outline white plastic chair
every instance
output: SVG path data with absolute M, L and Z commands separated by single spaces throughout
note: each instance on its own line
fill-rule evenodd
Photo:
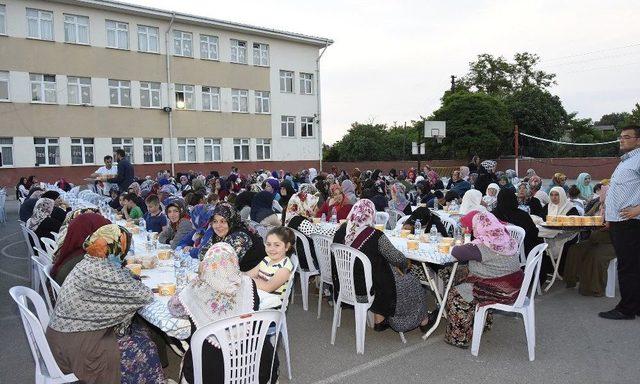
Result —
M 33 256 L 40 257 L 40 253 L 38 251 L 40 248 L 40 244 L 37 236 L 34 232 L 27 228 L 25 222 L 19 221 L 24 240 L 26 244 L 27 250 L 27 256 L 31 259 Z M 38 278 L 39 274 L 35 263 L 31 262 L 31 265 L 29 269 L 29 278 L 31 282 L 31 289 L 37 290 L 39 285 Z M 32 241 L 36 245 L 34 246 L 31 245 Z
M 615 297 L 615 291 L 617 279 L 617 258 L 615 258 L 610 261 L 607 272 L 607 282 L 605 292 L 606 297 L 612 298 Z
M 293 265 L 292 276 L 291 274 L 290 278 L 287 283 L 286 288 L 282 296 L 282 303 L 280 307 L 280 311 L 282 315 L 281 321 L 280 332 L 283 342 L 283 346 L 285 350 L 285 355 L 287 363 L 287 367 L 289 380 L 292 380 L 291 365 L 288 333 L 286 318 L 286 313 L 293 288 L 295 274 L 297 269 L 299 268 L 299 261 L 296 255 L 291 255 L 291 261 Z
M 321 273 L 316 268 L 313 262 L 313 259 L 309 242 L 306 236 L 300 232 L 292 228 L 296 238 L 296 253 L 298 258 L 305 257 L 308 265 L 308 270 L 306 271 L 301 268 L 297 269 L 298 273 L 300 276 L 300 282 L 302 294 L 303 308 L 306 312 L 308 309 L 308 301 L 309 281 L 311 276 L 319 275 Z M 302 243 L 304 255 L 298 254 L 297 244 L 298 240 Z
M 6 201 L 6 191 L 3 187 L 1 190 L 0 188 L 0 223 L 6 223 L 5 203 Z
M 370 262 L 366 255 L 358 250 L 348 246 L 334 243 L 330 248 L 335 259 L 336 271 L 340 286 L 340 290 L 336 301 L 334 305 L 334 313 L 332 327 L 331 344 L 334 345 L 338 326 L 341 321 L 341 310 L 342 303 L 349 304 L 354 307 L 355 317 L 356 343 L 356 352 L 360 354 L 364 354 L 364 346 L 368 311 L 372 304 L 375 296 L 371 294 L 372 283 L 372 271 Z M 361 261 L 363 267 L 367 300 L 365 303 L 361 303 L 356 300 L 353 271 L 357 260 Z
M 41 237 L 40 240 L 44 246 L 44 250 L 49 256 L 49 258 L 53 259 L 53 256 L 57 248 L 57 244 L 56 244 L 55 240 L 45 237 Z
M 376 224 L 381 224 L 386 228 L 387 223 L 389 220 L 390 215 L 386 212 L 376 212 L 376 216 L 375 221 Z
M 48 270 L 50 273 L 50 265 L 44 264 L 37 256 L 32 256 L 32 261 L 37 267 L 37 271 L 39 279 L 39 284 L 42 289 L 43 294 L 45 298 L 49 314 L 53 314 L 54 304 L 53 306 L 54 301 L 49 294 L 47 287 L 47 276 L 44 270 Z
M 519 226 L 513 225 L 506 225 L 506 228 L 509 233 L 510 237 L 514 239 L 518 244 L 519 254 L 519 258 L 521 266 L 526 265 L 526 255 L 524 247 L 524 241 L 526 234 L 525 230 Z
M 476 306 L 475 312 L 471 350 L 472 356 L 477 356 L 482 335 L 486 319 L 487 310 L 492 309 L 496 309 L 501 311 L 518 313 L 522 314 L 527 340 L 529 359 L 531 361 L 535 360 L 535 317 L 534 298 L 541 267 L 542 256 L 548 244 L 539 244 L 530 251 L 524 273 L 525 274 L 519 294 L 513 305 L 497 304 L 493 304 L 480 307 Z
M 193 335 L 190 342 L 192 353 L 195 384 L 202 384 L 202 347 L 208 337 L 213 336 L 219 344 L 223 355 L 225 384 L 248 384 L 259 383 L 259 369 L 263 346 L 272 322 L 279 328 L 282 317 L 281 311 L 273 310 L 250 313 L 220 320 L 207 325 L 197 330 Z M 274 353 L 277 346 L 274 344 Z
M 323 295 L 323 284 L 333 285 L 331 270 L 331 252 L 330 248 L 332 241 L 330 237 L 318 234 L 313 234 L 311 237 L 313 241 L 316 255 L 320 269 L 320 284 L 318 302 L 318 311 L 317 318 L 319 319 L 321 315 L 321 307 Z
M 386 227 L 384 228 L 390 229 L 394 229 L 399 219 L 405 216 L 406 216 L 403 212 L 393 209 L 387 209 L 386 211 L 389 215 L 389 220 Z
M 401 230 L 404 224 L 410 217 L 409 215 L 405 215 L 405 216 L 399 218 L 396 223 L 394 230 Z
M 73 374 L 64 374 L 56 363 L 45 336 L 45 331 L 48 325 L 50 319 L 44 302 L 37 292 L 26 287 L 18 286 L 10 288 L 9 293 L 18 306 L 25 331 L 35 363 L 35 383 L 42 384 L 48 384 L 69 383 L 78 381 L 78 378 Z M 35 314 L 30 310 L 28 300 L 30 300 L 35 310 Z

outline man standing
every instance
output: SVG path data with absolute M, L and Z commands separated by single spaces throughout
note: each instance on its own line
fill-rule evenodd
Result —
M 102 177 L 100 176 L 109 177 L 113 177 L 117 175 L 117 166 L 113 166 L 113 159 L 111 155 L 104 156 L 104 163 L 105 165 L 101 167 L 92 174 L 91 173 L 90 177 Z M 109 196 L 111 184 L 107 182 L 98 181 L 97 184 L 102 184 L 102 188 L 98 191 L 103 195 Z
M 617 320 L 628 319 L 634 319 L 636 315 L 640 315 L 640 153 L 640 126 L 632 125 L 623 128 L 620 137 L 620 150 L 624 153 L 619 164 L 611 177 L 610 188 L 605 201 L 605 219 L 609 228 L 612 244 L 616 253 L 618 276 L 621 299 L 617 306 L 612 310 L 599 313 L 600 317 Z
M 116 177 L 106 179 L 107 182 L 115 183 L 119 185 L 118 186 L 120 191 L 127 191 L 130 184 L 134 182 L 134 170 L 132 165 L 126 157 L 126 155 L 123 149 L 119 149 L 115 151 L 115 156 L 118 163 L 117 168 L 117 173 Z

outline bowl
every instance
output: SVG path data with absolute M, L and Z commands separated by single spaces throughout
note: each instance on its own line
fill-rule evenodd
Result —
M 127 264 L 126 267 L 127 268 L 135 275 L 138 276 L 141 274 L 142 268 L 142 264 L 134 263 L 130 263 L 132 264 Z
M 171 296 L 175 295 L 176 291 L 176 284 L 174 283 L 159 283 L 158 286 L 158 293 L 162 296 Z

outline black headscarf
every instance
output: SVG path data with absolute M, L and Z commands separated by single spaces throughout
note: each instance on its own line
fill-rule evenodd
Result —
M 419 207 L 412 212 L 409 218 L 405 223 L 414 226 L 416 221 L 420 220 L 424 233 L 428 233 L 433 225 L 435 225 L 439 233 L 446 237 L 447 235 L 445 228 L 440 219 L 437 215 L 432 214 L 428 207 Z
M 235 203 L 235 207 L 238 211 L 242 210 L 245 206 L 251 206 L 251 203 L 253 199 L 256 194 L 256 192 L 248 191 L 244 191 L 237 195 Z
M 491 212 L 500 220 L 518 226 L 524 229 L 526 233 L 524 243 L 527 256 L 531 249 L 542 242 L 542 240 L 538 238 L 538 229 L 531 218 L 531 216 L 522 210 L 518 208 L 518 203 L 516 195 L 508 189 L 501 189 L 497 196 L 497 203 L 496 208 Z
M 273 208 L 273 204 L 274 196 L 271 192 L 265 191 L 260 191 L 253 199 L 251 205 L 251 209 L 250 216 L 253 221 L 260 223 L 262 220 L 271 215 L 274 214 Z
M 286 195 L 281 195 L 281 197 L 279 201 L 280 205 L 284 208 L 288 204 L 289 200 L 293 194 L 297 193 L 296 192 L 291 181 L 289 180 L 285 180 L 280 184 L 280 188 L 285 188 L 286 190 Z M 281 191 L 276 191 L 279 192 Z

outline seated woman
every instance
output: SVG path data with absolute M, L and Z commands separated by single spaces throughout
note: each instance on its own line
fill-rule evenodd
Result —
M 536 245 L 543 243 L 542 239 L 538 237 L 538 229 L 529 214 L 518 208 L 518 202 L 516 196 L 507 190 L 501 190 L 498 195 L 496 208 L 492 212 L 496 218 L 504 222 L 521 227 L 525 230 L 524 247 L 526 257 L 529 253 Z
M 549 196 L 542 188 L 542 180 L 538 175 L 534 175 L 529 178 L 528 182 L 532 196 L 538 199 L 543 207 L 550 203 Z
M 512 304 L 517 297 L 524 277 L 518 258 L 518 245 L 515 240 L 511 238 L 505 228 L 494 215 L 488 212 L 479 212 L 474 216 L 472 226 L 475 239 L 470 243 L 453 247 L 451 255 L 459 261 L 468 261 L 468 275 L 452 288 L 448 296 L 445 307 L 448 320 L 445 333 L 445 342 L 458 347 L 467 348 L 471 343 L 473 332 L 473 321 L 476 304 L 483 305 L 494 303 Z M 489 328 L 492 322 L 491 314 L 488 313 L 486 323 Z
M 346 200 L 340 184 L 331 184 L 330 191 L 331 196 L 328 200 L 324 202 L 320 210 L 316 213 L 316 217 L 320 217 L 325 214 L 327 222 L 330 221 L 332 216 L 336 215 L 338 221 L 341 220 L 346 219 L 352 207 L 352 205 Z
M 236 200 L 234 205 L 236 209 L 239 213 L 242 220 L 249 220 L 250 218 L 251 204 L 254 197 L 257 193 L 249 190 L 244 190 L 246 191 L 241 192 L 237 195 Z
M 464 194 L 459 211 L 459 215 L 465 215 L 472 211 L 487 211 L 486 207 L 482 205 L 482 193 L 477 190 L 469 190 Z
M 427 298 L 425 290 L 414 275 L 406 272 L 408 268 L 408 260 L 400 251 L 395 248 L 383 232 L 372 228 L 375 221 L 375 206 L 370 200 L 361 199 L 354 206 L 348 217 L 347 222 L 339 227 L 332 242 L 346 245 L 357 249 L 364 253 L 371 262 L 373 286 L 375 297 L 370 310 L 375 314 L 375 331 L 382 331 L 389 327 L 399 332 L 405 332 L 420 327 L 421 331 L 426 332 L 431 321 L 427 308 Z M 364 273 L 361 263 L 356 262 L 354 270 L 354 287 L 357 301 L 366 300 L 367 296 L 364 281 Z M 335 258 L 332 256 L 332 274 L 334 298 L 337 299 L 340 287 L 336 269 Z
M 250 219 L 255 222 L 265 226 L 280 226 L 281 224 L 279 216 L 273 211 L 274 193 L 267 191 L 261 191 L 253 197 L 251 204 Z
M 100 384 L 139 383 L 164 383 L 165 379 L 156 348 L 142 324 L 132 320 L 138 310 L 153 301 L 153 292 L 126 269 L 122 269 L 122 262 L 131 244 L 131 234 L 125 229 L 112 223 L 98 228 L 84 243 L 86 255 L 82 261 L 75 266 L 63 284 L 46 332 L 46 336 L 53 355 L 62 372 L 75 374 L 81 382 Z
M 51 270 L 51 274 L 57 283 L 61 286 L 68 275 L 78 263 L 84 259 L 85 252 L 83 246 L 85 240 L 99 228 L 103 226 L 111 224 L 111 222 L 98 213 L 91 212 L 81 214 L 70 221 L 66 230 L 66 235 L 62 244 L 55 253 L 56 257 Z
M 580 191 L 576 185 L 572 185 L 568 190 L 567 195 L 569 200 L 574 206 L 577 210 L 580 216 L 584 216 L 585 210 L 585 205 L 586 205 L 585 201 L 581 198 Z
M 176 249 L 180 241 L 183 238 L 192 231 L 191 218 L 187 211 L 183 200 L 177 198 L 172 200 L 166 207 L 165 210 L 169 223 L 162 231 L 159 235 L 158 239 L 160 243 L 170 245 L 172 249 Z
M 517 200 L 517 205 L 520 207 L 526 207 L 531 215 L 535 215 L 541 218 L 543 217 L 543 210 L 542 205 L 539 199 L 533 196 L 530 191 L 529 184 L 523 182 L 518 185 Z
M 516 189 L 511 182 L 511 179 L 505 174 L 504 174 L 500 176 L 498 180 L 498 184 L 501 190 L 505 190 L 509 191 L 514 194 L 516 193 Z
M 204 242 L 208 241 L 213 234 L 213 230 L 210 225 L 210 221 L 212 217 L 214 209 L 214 206 L 206 204 L 197 204 L 191 210 L 191 224 L 192 228 L 190 232 L 183 236 L 181 240 L 178 243 L 176 248 L 189 253 L 192 258 L 198 258 L 200 253 L 200 249 Z
M 214 244 L 209 248 L 200 265 L 198 275 L 193 281 L 178 294 L 173 296 L 168 304 L 169 311 L 173 316 L 181 318 L 189 318 L 191 325 L 191 334 L 203 326 L 222 319 L 259 310 L 259 299 L 254 281 L 241 273 L 238 258 L 232 246 L 226 243 L 222 242 Z M 203 382 L 207 384 L 220 384 L 225 382 L 223 357 L 220 347 L 214 337 L 207 339 L 203 345 L 202 356 Z M 271 375 L 273 383 L 278 380 L 278 358 L 276 353 L 271 374 L 270 370 L 274 349 L 268 337 L 263 347 L 260 365 L 259 383 L 267 383 Z M 194 383 L 193 370 L 193 358 L 190 348 L 183 357 L 181 376 L 189 383 Z
M 39 239 L 43 237 L 53 239 L 51 232 L 58 232 L 62 226 L 62 222 L 51 217 L 54 207 L 54 200 L 47 198 L 39 198 L 35 205 L 31 217 L 26 221 L 26 226 L 36 234 Z M 43 247 L 42 243 L 38 246 Z M 35 244 L 31 245 L 35 247 Z
M 590 174 L 586 173 L 580 173 L 576 180 L 576 186 L 580 192 L 580 198 L 584 200 L 587 203 L 592 200 L 594 194 L 594 190 L 591 185 L 591 178 Z
M 405 222 L 402 229 L 410 230 L 413 234 L 415 224 L 417 220 L 420 220 L 421 226 L 424 233 L 429 233 L 429 232 L 434 224 L 439 233 L 444 237 L 448 236 L 445 228 L 442 222 L 438 216 L 434 214 L 426 207 L 419 207 L 415 210 L 414 210 L 410 216 Z
M 347 202 L 348 204 L 352 205 L 356 203 L 358 199 L 355 192 L 356 192 L 356 187 L 351 180 L 347 179 L 346 179 L 342 181 L 341 186 Z
M 228 203 L 224 202 L 216 205 L 213 210 L 210 222 L 210 227 L 212 230 L 210 237 L 204 236 L 197 254 L 200 258 L 204 257 L 209 247 L 213 244 L 221 242 L 225 242 L 231 245 L 234 249 L 240 262 L 240 269 L 244 272 L 251 270 L 260 263 L 265 254 L 264 243 L 261 237 L 242 222 L 238 213 L 233 206 Z
M 485 194 L 482 199 L 482 204 L 486 207 L 489 212 L 494 209 L 497 203 L 497 195 L 500 189 L 497 183 L 490 183 L 486 189 Z
M 67 204 L 63 200 L 59 192 L 50 190 L 43 193 L 40 197 L 43 198 L 48 198 L 54 201 L 54 207 L 52 212 L 50 216 L 54 219 L 60 222 L 64 222 L 68 209 Z
M 246 274 L 254 279 L 257 288 L 269 293 L 281 295 L 285 292 L 287 283 L 291 277 L 293 272 L 293 265 L 289 257 L 293 253 L 294 249 L 293 245 L 295 240 L 295 236 L 290 228 L 284 227 L 275 227 L 268 232 L 265 243 L 266 256 L 259 264 Z
M 391 200 L 389 200 L 389 208 L 395 210 L 402 212 L 406 215 L 410 215 L 412 211 L 410 203 L 406 196 L 405 186 L 397 182 L 391 186 Z

